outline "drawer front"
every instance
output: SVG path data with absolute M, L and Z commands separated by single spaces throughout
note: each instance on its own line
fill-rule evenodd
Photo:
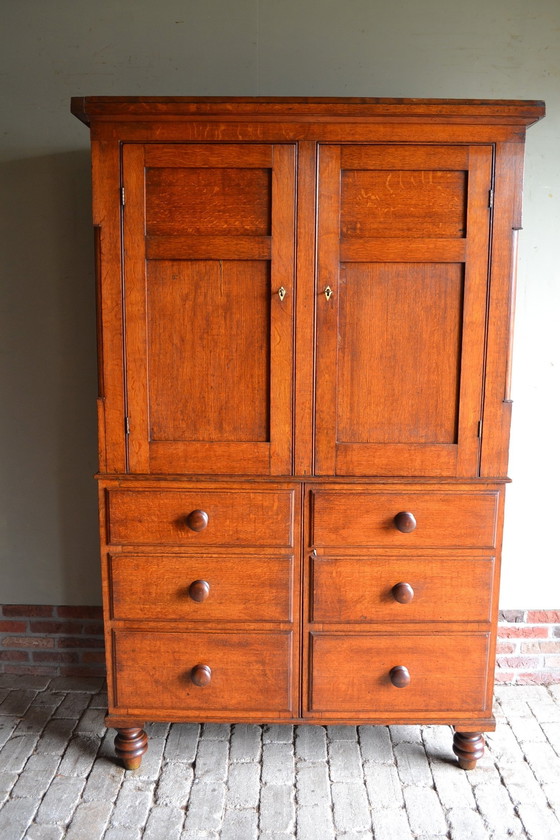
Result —
M 112 598 L 112 615 L 114 619 L 144 619 L 220 621 L 290 621 L 292 617 L 292 591 L 293 557 L 276 557 L 189 555 L 132 555 L 120 554 L 109 557 Z
M 493 549 L 496 544 L 496 531 L 499 493 L 495 491 L 473 493 L 445 492 L 438 490 L 431 492 L 391 492 L 318 490 L 311 493 L 312 515 L 312 545 L 319 547 L 385 547 L 406 548 L 467 547 Z M 412 514 L 413 518 L 403 517 L 401 523 L 397 518 L 399 514 Z M 404 528 L 414 528 L 408 532 L 402 532 L 397 526 L 397 522 Z
M 166 711 L 220 712 L 224 714 L 235 712 L 271 714 L 291 712 L 291 687 L 292 635 L 288 632 L 252 633 L 207 633 L 151 632 L 130 630 L 115 632 L 114 639 L 115 682 L 116 705 L 121 708 Z
M 374 716 L 383 712 L 459 712 L 484 710 L 487 680 L 489 634 L 402 634 L 394 633 L 349 635 L 325 634 L 312 634 L 311 646 L 310 705 L 312 711 L 344 715 Z M 411 683 L 398 688 L 391 680 L 403 679 L 401 668 L 407 669 Z
M 134 490 L 108 489 L 108 508 L 109 540 L 112 544 L 215 546 L 248 546 L 293 547 L 293 490 L 214 490 L 193 488 L 186 490 Z
M 434 621 L 490 621 L 494 559 L 388 558 L 342 558 L 316 557 L 311 560 L 311 586 L 312 620 L 318 622 Z

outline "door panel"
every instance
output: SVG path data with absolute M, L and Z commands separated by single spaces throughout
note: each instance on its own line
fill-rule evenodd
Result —
M 341 236 L 388 237 L 456 237 L 464 235 L 466 219 L 465 197 L 466 175 L 465 171 L 396 171 L 342 171 Z
M 270 295 L 270 282 L 267 262 L 263 260 L 247 261 L 186 260 L 180 261 L 153 260 L 147 264 L 148 364 L 149 371 L 150 437 L 151 441 L 269 441 L 269 368 L 270 348 L 268 318 Z M 176 330 L 170 342 L 169 327 L 179 310 L 188 329 Z M 192 387 L 196 377 L 200 376 L 200 387 Z
M 337 389 L 339 418 L 338 437 L 339 442 L 390 443 L 456 443 L 457 429 L 459 373 L 458 360 L 463 291 L 463 266 L 459 264 L 409 263 L 347 263 L 341 265 L 339 284 L 339 344 Z M 438 300 L 438 306 L 421 308 L 417 299 Z M 409 288 L 414 288 L 415 294 L 409 295 Z
M 342 147 L 322 145 L 319 166 L 318 287 L 316 414 L 316 472 L 320 475 L 477 475 L 488 258 L 489 206 L 492 147 Z
M 122 149 L 125 191 L 124 226 L 127 387 L 129 426 L 129 470 L 136 473 L 249 474 L 291 474 L 292 396 L 295 192 L 295 155 L 293 146 L 210 145 L 126 146 Z M 286 292 L 282 300 L 277 292 L 282 286 Z

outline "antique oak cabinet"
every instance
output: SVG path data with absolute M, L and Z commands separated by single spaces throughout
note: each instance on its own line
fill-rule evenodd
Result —
M 147 746 L 144 720 L 303 723 L 442 723 L 455 727 L 453 748 L 463 768 L 472 768 L 483 753 L 483 731 L 493 729 L 492 697 L 499 566 L 510 413 L 509 374 L 516 232 L 519 228 L 524 130 L 545 113 L 541 102 L 375 99 L 86 97 L 73 99 L 72 112 L 91 127 L 99 331 L 99 493 L 109 697 L 108 725 L 117 728 L 116 751 L 128 768 L 138 767 Z

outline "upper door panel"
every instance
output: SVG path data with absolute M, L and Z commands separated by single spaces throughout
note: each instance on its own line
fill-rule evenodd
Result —
M 489 235 L 489 197 L 492 169 L 492 146 L 324 146 L 320 148 L 319 183 L 316 421 L 316 472 L 321 475 L 475 476 L 478 470 L 479 426 L 482 392 Z
M 134 473 L 247 474 L 290 474 L 292 453 L 292 395 L 295 195 L 295 154 L 293 145 L 154 145 L 124 145 L 123 165 L 126 202 L 124 210 L 124 253 L 127 393 L 129 424 L 129 470 Z

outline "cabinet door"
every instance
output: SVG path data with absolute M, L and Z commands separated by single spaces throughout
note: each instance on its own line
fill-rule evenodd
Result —
M 295 186 L 295 157 L 292 145 L 234 145 L 230 144 L 130 145 L 123 148 L 124 188 L 124 255 L 126 371 L 129 470 L 136 473 L 247 474 L 287 474 L 291 473 Z
M 319 182 L 317 358 L 316 405 L 316 470 L 317 474 L 475 476 L 478 470 L 487 288 L 492 150 L 490 146 L 324 146 L 320 147 Z

